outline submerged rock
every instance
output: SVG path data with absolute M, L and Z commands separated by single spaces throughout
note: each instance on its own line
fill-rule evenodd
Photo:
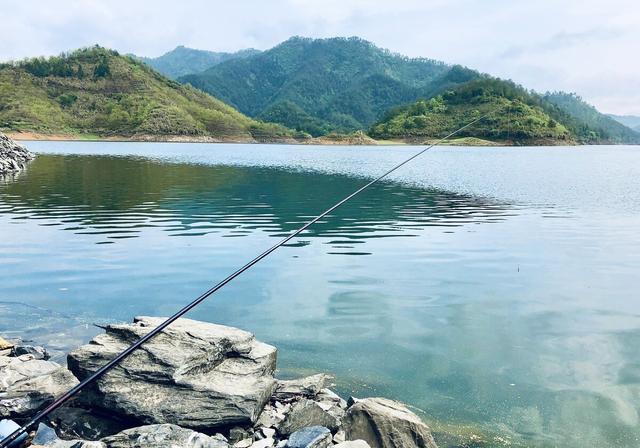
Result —
M 428 426 L 417 416 L 406 408 L 402 403 L 382 398 L 368 398 L 356 401 L 349 408 L 344 419 L 344 426 L 347 440 L 364 440 L 373 448 L 437 448 Z
M 0 174 L 22 171 L 27 163 L 35 157 L 32 153 L 28 151 L 25 147 L 17 143 L 2 133 L 0 131 Z
M 185 319 L 179 319 L 164 331 L 148 342 L 81 394 L 78 400 L 86 405 L 100 407 L 121 416 L 149 424 L 158 423 L 171 423 L 191 428 L 210 431 L 214 428 L 251 424 L 255 422 L 275 389 L 276 383 L 273 377 L 276 361 L 276 348 L 255 340 L 253 335 L 239 329 Z M 90 343 L 75 350 L 68 357 L 69 368 L 78 378 L 84 379 L 119 353 L 162 322 L 163 318 L 141 317 L 135 319 L 133 324 L 110 325 Z
M 17 357 L 0 357 L 0 418 L 15 418 L 28 417 L 51 402 L 55 397 L 60 395 L 77 384 L 78 380 L 65 368 L 54 362 L 36 359 L 31 355 L 24 355 Z
M 204 434 L 200 433 L 171 424 L 161 424 L 159 425 L 150 425 L 129 429 L 112 436 L 105 438 L 101 441 L 108 448 L 165 448 L 169 447 L 174 448 L 228 448 L 229 446 L 224 436 L 218 435 L 211 437 Z

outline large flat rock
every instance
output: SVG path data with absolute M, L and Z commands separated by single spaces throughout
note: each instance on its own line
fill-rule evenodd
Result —
M 190 428 L 210 431 L 214 428 L 254 423 L 277 386 L 273 376 L 276 363 L 276 348 L 255 340 L 252 334 L 239 329 L 185 319 L 180 319 L 148 342 L 81 394 L 79 401 L 87 405 L 103 408 L 121 416 L 146 424 L 170 423 Z M 68 357 L 69 368 L 80 380 L 85 378 L 162 322 L 163 318 L 137 317 L 132 324 L 110 325 L 90 343 L 71 352 Z

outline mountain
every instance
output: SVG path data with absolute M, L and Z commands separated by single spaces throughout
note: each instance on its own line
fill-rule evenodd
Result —
M 626 115 L 620 115 L 608 114 L 608 116 L 622 124 L 636 131 L 636 132 L 640 132 L 640 116 Z
M 212 67 L 201 73 L 183 76 L 179 80 L 209 93 L 234 106 L 247 115 L 281 123 L 317 136 L 333 131 L 346 132 L 367 128 L 381 117 L 390 108 L 432 95 L 480 76 L 477 72 L 458 66 L 451 66 L 429 59 L 413 59 L 389 52 L 359 38 L 313 39 L 294 37 L 267 51 L 241 59 L 230 60 Z
M 492 78 L 485 78 L 472 81 L 427 100 L 420 100 L 412 104 L 394 109 L 371 128 L 370 135 L 375 138 L 384 139 L 399 139 L 420 142 L 444 137 L 454 130 L 462 127 L 476 119 L 488 115 L 459 133 L 456 137 L 472 137 L 491 141 L 521 144 L 571 144 L 576 138 L 567 127 L 558 121 L 542 107 L 540 98 L 511 82 Z
M 601 143 L 622 144 L 627 143 L 636 144 L 640 142 L 640 134 L 631 129 L 608 116 L 599 112 L 576 94 L 559 92 L 545 94 L 544 99 L 554 105 L 565 114 L 561 119 L 564 124 L 576 135 L 581 142 L 588 143 Z
M 215 52 L 193 49 L 178 45 L 175 49 L 155 58 L 141 57 L 136 57 L 156 70 L 168 77 L 174 79 L 182 76 L 201 72 L 213 66 L 229 60 L 248 57 L 260 53 L 260 50 L 250 49 L 246 49 L 231 53 L 223 52 Z
M 222 102 L 189 86 L 182 85 L 165 77 L 141 62 L 113 51 L 96 46 L 56 57 L 28 59 L 20 62 L 0 65 L 0 129 L 7 131 L 25 131 L 76 135 L 123 136 L 187 136 L 227 140 L 271 140 L 293 137 L 294 133 L 280 125 L 259 122 L 249 118 Z

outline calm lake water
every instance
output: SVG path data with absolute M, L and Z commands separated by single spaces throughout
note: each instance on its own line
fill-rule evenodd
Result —
M 443 446 L 449 439 L 443 433 L 480 434 L 490 446 L 637 447 L 640 443 L 640 147 L 586 147 L 578 148 L 435 148 L 388 180 L 370 190 L 247 273 L 190 314 L 191 318 L 241 327 L 279 348 L 279 376 L 290 376 L 323 371 L 334 373 L 341 394 L 388 396 L 412 404 L 436 430 Z M 291 230 L 417 149 L 408 147 L 319 147 L 134 143 L 32 142 L 27 145 L 40 154 L 24 174 L 0 181 L 0 334 L 25 338 L 53 347 L 57 357 L 100 331 L 90 324 L 130 320 L 135 315 L 168 315 Z

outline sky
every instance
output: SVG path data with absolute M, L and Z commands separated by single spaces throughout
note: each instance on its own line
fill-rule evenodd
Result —
M 244 48 L 268 49 L 294 35 L 311 37 L 359 36 L 385 48 L 413 57 L 421 56 L 464 65 L 499 77 L 512 79 L 528 88 L 543 92 L 557 90 L 575 92 L 604 112 L 640 115 L 640 0 L 422 0 L 367 1 L 363 0 L 162 0 L 0 0 L 0 60 L 20 59 L 28 56 L 51 55 L 81 47 L 96 44 L 143 56 L 157 56 L 179 45 L 215 51 L 233 51 Z

